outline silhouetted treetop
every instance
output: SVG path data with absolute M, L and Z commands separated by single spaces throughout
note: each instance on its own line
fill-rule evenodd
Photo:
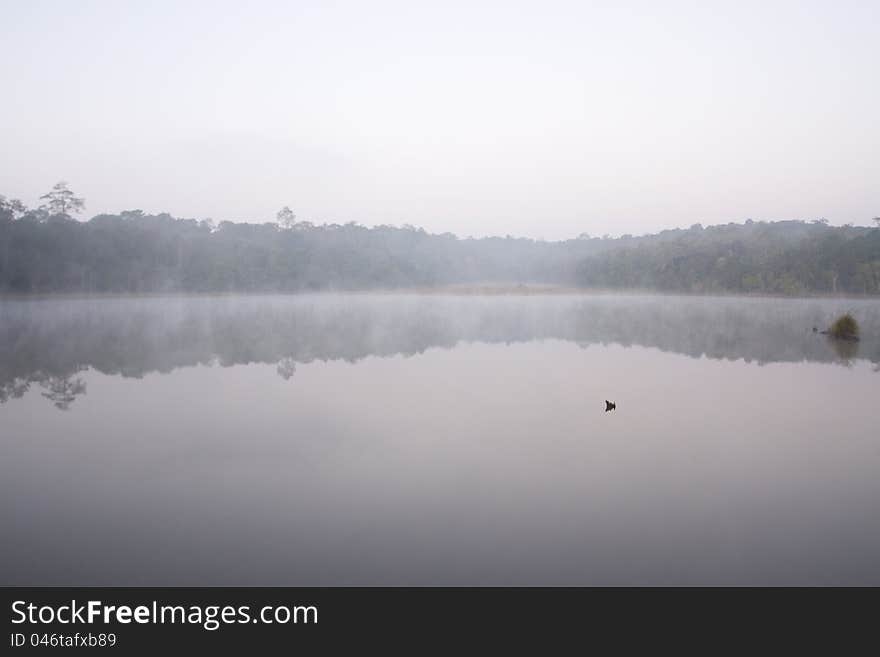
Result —
M 47 201 L 45 207 L 52 215 L 69 215 L 72 213 L 76 214 L 80 212 L 84 209 L 85 203 L 84 199 L 76 196 L 68 187 L 68 183 L 64 181 L 60 181 L 54 185 L 51 191 L 39 198 Z

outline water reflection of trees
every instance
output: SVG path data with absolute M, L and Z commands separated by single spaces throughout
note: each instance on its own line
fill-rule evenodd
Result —
M 80 395 L 85 394 L 86 390 L 86 385 L 79 376 L 78 378 L 55 376 L 50 376 L 39 383 L 47 390 L 41 394 L 42 396 L 52 401 L 55 406 L 62 410 L 68 410 L 72 402 Z
M 18 377 L 0 384 L 0 403 L 4 403 L 10 399 L 22 397 L 31 387 L 35 383 L 43 389 L 42 396 L 48 399 L 60 410 L 68 410 L 70 406 L 77 397 L 86 393 L 86 384 L 81 378 L 70 375 L 46 375 L 40 371 L 29 377 Z
M 294 375 L 296 368 L 296 362 L 290 357 L 285 357 L 278 362 L 276 369 L 277 372 L 283 379 L 288 380 Z
M 611 344 L 646 346 L 695 357 L 744 360 L 757 363 L 806 361 L 850 363 L 859 357 L 880 365 L 880 301 L 857 301 L 618 296 L 472 297 L 398 295 L 310 295 L 287 297 L 146 298 L 18 301 L 0 302 L 0 403 L 21 396 L 35 383 L 58 408 L 67 408 L 87 387 L 77 374 L 87 368 L 131 378 L 193 365 L 271 363 L 285 380 L 293 377 L 298 364 L 319 360 L 358 360 L 367 356 L 412 355 L 433 347 L 451 347 L 462 341 L 509 343 L 551 338 L 574 341 L 582 345 Z M 827 326 L 838 312 L 852 310 L 862 326 L 863 342 L 838 344 L 812 332 L 812 326 Z

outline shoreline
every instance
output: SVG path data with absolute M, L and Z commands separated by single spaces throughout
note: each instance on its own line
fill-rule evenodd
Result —
M 820 299 L 827 300 L 880 301 L 880 295 L 845 295 L 820 293 L 801 295 L 763 294 L 719 291 L 714 292 L 661 291 L 653 289 L 632 289 L 592 288 L 547 284 L 522 284 L 476 283 L 394 288 L 298 290 L 294 291 L 209 291 L 199 292 L 173 291 L 129 293 L 125 292 L 94 292 L 0 293 L 0 301 L 101 299 L 136 298 L 206 298 L 334 295 L 344 296 L 393 295 L 442 296 L 515 296 L 519 297 L 538 296 L 656 296 L 796 300 Z

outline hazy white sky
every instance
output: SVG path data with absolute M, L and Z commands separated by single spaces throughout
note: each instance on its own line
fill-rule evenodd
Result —
M 285 203 L 309 221 L 411 224 L 465 235 L 512 234 L 555 239 L 586 233 L 639 234 L 667 227 L 754 219 L 827 218 L 833 223 L 866 223 L 880 212 L 880 0 L 681 2 L 351 1 L 185 2 L 0 0 L 0 130 L 0 193 L 32 203 L 60 178 L 87 198 L 87 214 L 133 208 L 199 218 L 266 221 Z

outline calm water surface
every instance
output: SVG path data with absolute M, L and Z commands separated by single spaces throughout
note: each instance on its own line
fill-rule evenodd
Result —
M 218 585 L 507 584 L 880 584 L 880 302 L 629 296 L 520 296 L 315 295 L 295 296 L 0 301 L 0 584 Z M 836 344 L 811 331 L 850 309 L 863 326 L 860 344 Z M 618 411 L 605 414 L 604 399 L 616 400 Z

